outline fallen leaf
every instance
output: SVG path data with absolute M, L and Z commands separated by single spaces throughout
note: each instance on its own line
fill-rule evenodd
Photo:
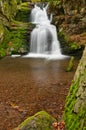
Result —
M 23 112 L 24 110 L 17 105 L 15 105 L 12 101 L 10 104 L 12 108 L 18 110 L 19 112 Z
M 64 130 L 65 124 L 65 122 L 63 121 L 61 122 L 55 122 L 51 125 L 57 130 Z

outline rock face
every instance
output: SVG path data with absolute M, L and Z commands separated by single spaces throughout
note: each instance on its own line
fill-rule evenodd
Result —
M 71 42 L 73 42 L 77 44 L 78 45 L 82 45 L 86 44 L 86 0 L 75 0 L 77 1 L 71 0 L 60 0 L 59 4 L 57 5 L 59 6 L 54 7 L 54 10 L 52 11 L 57 10 L 54 13 L 54 15 L 55 21 L 54 21 L 56 26 L 58 27 L 58 30 L 66 36 L 68 41 Z
M 66 124 L 67 130 L 86 130 L 86 46 L 85 49 L 83 53 L 83 55 L 79 64 L 76 72 L 74 78 L 73 82 L 71 86 L 69 94 L 67 98 L 66 103 L 64 117 Z
M 84 14 L 86 13 L 85 11 L 86 7 L 86 1 L 84 0 L 75 0 L 77 1 L 72 0 L 66 1 L 68 0 L 63 0 L 63 5 L 65 14 L 69 14 L 70 15 L 74 14 L 75 16 L 75 13 L 79 13 Z
M 0 57 L 4 57 L 2 56 L 6 55 L 5 49 L 3 49 L 7 47 L 2 44 L 2 43 L 5 37 L 5 35 L 7 28 L 11 27 L 10 26 L 11 21 L 14 17 L 16 15 L 17 9 L 17 5 L 19 2 L 19 0 L 12 0 L 8 1 L 10 0 L 4 0 L 6 1 L 1 0 L 0 3 Z
M 26 37 L 25 35 L 27 31 L 26 28 L 28 28 L 29 24 L 24 22 L 26 21 L 24 20 L 28 20 L 28 16 L 29 8 L 28 6 L 29 2 L 22 3 L 22 0 L 4 0 L 6 1 L 1 0 L 0 3 L 0 58 L 6 56 L 4 55 L 9 55 L 17 53 L 18 54 L 23 54 L 27 53 L 27 49 L 28 50 Z M 16 20 L 15 17 L 19 17 Z M 17 15 L 18 13 L 18 16 Z
M 53 122 L 56 121 L 56 120 L 47 113 L 45 111 L 41 111 L 39 112 L 33 116 L 28 118 L 23 122 L 16 128 L 13 130 L 54 130 L 54 129 L 52 125 Z

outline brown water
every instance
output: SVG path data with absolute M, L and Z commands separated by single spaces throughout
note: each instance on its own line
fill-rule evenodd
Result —
M 72 80 L 75 72 L 78 61 L 75 61 L 74 68 L 73 66 L 73 71 L 69 72 L 65 72 L 66 69 L 68 65 L 69 59 L 51 61 L 43 59 L 20 58 L 12 58 L 8 57 L 1 60 L 0 61 L 0 104 L 1 102 L 0 109 L 0 130 L 8 130 L 15 127 L 16 126 L 26 118 L 31 115 L 32 115 L 41 110 L 45 110 L 46 111 L 50 114 L 57 119 L 60 119 L 64 110 L 65 99 L 69 89 Z

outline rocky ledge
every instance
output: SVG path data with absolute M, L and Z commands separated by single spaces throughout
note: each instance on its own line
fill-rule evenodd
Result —
M 53 21 L 56 26 L 57 26 L 58 30 L 58 35 L 62 38 L 63 38 L 66 44 L 65 45 L 72 47 L 72 51 L 73 50 L 75 49 L 76 51 L 84 46 L 85 46 L 86 42 L 86 1 L 84 0 L 83 1 L 81 0 L 73 1 L 75 0 L 68 0 L 70 1 L 64 0 L 58 0 L 60 1 L 56 4 L 58 5 L 54 4 L 56 2 L 53 2 L 50 6 L 50 10 L 52 10 L 54 18 L 54 21 Z

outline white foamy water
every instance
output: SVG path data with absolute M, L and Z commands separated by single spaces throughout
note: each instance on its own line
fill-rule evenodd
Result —
M 31 22 L 36 24 L 36 26 L 31 33 L 30 46 L 30 52 L 26 55 L 24 57 L 44 58 L 55 59 L 61 59 L 67 57 L 67 56 L 62 55 L 59 42 L 58 40 L 56 28 L 55 26 L 51 24 L 52 14 L 50 19 L 49 20 L 47 13 L 48 4 L 47 6 L 42 8 L 36 5 L 35 6 L 32 10 L 31 15 Z

